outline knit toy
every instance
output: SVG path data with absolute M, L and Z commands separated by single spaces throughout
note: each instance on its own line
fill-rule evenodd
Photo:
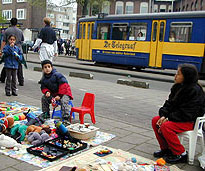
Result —
M 156 160 L 156 164 L 162 166 L 163 166 L 167 163 L 166 162 L 163 158 L 158 158 L 160 159 Z
M 37 145 L 44 142 L 50 138 L 48 134 L 43 130 L 39 133 L 37 132 L 30 132 L 27 137 L 27 140 L 33 145 Z
M 42 130 L 43 129 L 44 129 L 46 133 L 50 134 L 51 133 L 50 126 L 48 125 L 42 125 L 41 127 L 39 126 L 32 125 L 28 126 L 28 127 L 26 131 L 27 136 L 30 132 L 36 132 L 40 133 Z
M 7 128 L 12 128 L 14 123 L 14 119 L 11 117 L 7 117 L 5 118 L 6 117 L 0 119 L 0 132 L 5 132 Z
M 3 134 L 1 135 L 0 136 L 0 146 L 2 149 L 7 148 L 14 148 L 14 150 L 19 150 L 17 149 L 21 148 L 21 144 L 17 143 L 17 141 L 10 137 Z
M 26 125 L 16 124 L 11 130 L 10 132 L 13 138 L 17 140 L 17 142 L 20 142 L 24 140 L 25 139 L 26 131 L 28 126 Z

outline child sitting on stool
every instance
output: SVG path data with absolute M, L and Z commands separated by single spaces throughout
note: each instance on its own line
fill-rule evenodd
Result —
M 49 60 L 45 60 L 41 62 L 42 67 L 43 75 L 41 82 L 41 90 L 44 95 L 43 95 L 41 100 L 42 104 L 42 110 L 44 114 L 45 119 L 51 118 L 50 117 L 49 105 L 51 102 L 52 98 L 55 98 L 56 101 L 60 101 L 61 108 L 62 114 L 62 118 L 66 124 L 69 120 L 69 107 L 68 102 L 73 99 L 71 89 L 69 84 L 65 77 L 60 73 L 55 70 L 57 69 L 54 69 L 51 61 Z

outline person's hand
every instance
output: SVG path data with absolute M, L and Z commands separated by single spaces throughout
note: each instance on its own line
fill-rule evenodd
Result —
M 157 121 L 156 125 L 158 125 L 160 127 L 165 119 L 167 119 L 163 116 Z
M 50 92 L 47 92 L 46 95 L 46 97 L 50 97 Z
M 13 46 L 16 44 L 12 43 L 10 45 L 11 47 L 15 47 Z
M 60 96 L 56 96 L 55 99 L 56 101 L 60 100 Z

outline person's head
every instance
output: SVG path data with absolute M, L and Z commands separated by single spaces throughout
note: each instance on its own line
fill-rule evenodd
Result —
M 43 73 L 48 74 L 50 74 L 53 68 L 53 65 L 51 61 L 49 60 L 45 60 L 41 62 L 42 69 Z
M 176 32 L 172 31 L 170 33 L 170 38 L 175 38 L 175 33 Z
M 138 35 L 138 37 L 143 37 L 143 33 L 141 32 L 139 32 Z
M 18 21 L 17 18 L 11 18 L 10 22 L 12 26 L 16 26 Z
M 14 35 L 9 35 L 8 37 L 8 41 L 10 45 L 13 44 L 15 44 L 16 40 L 16 36 Z
M 45 17 L 43 20 L 46 25 L 50 25 L 51 23 L 51 22 L 50 18 Z
M 175 76 L 175 83 L 191 84 L 199 82 L 198 81 L 198 73 L 197 69 L 194 65 L 190 64 L 182 64 L 178 66 L 178 68 L 177 72 Z

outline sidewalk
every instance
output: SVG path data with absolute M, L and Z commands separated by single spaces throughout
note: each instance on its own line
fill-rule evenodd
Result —
M 96 121 L 97 121 L 96 126 L 100 128 L 100 131 L 111 133 L 116 135 L 116 138 L 103 144 L 107 146 L 117 148 L 154 160 L 156 160 L 152 155 L 154 151 L 158 150 L 159 147 L 151 127 L 151 118 L 157 114 L 159 108 L 167 97 L 169 92 L 166 92 L 158 90 L 135 88 L 104 81 L 96 80 L 89 80 L 70 77 L 68 78 L 74 98 L 73 104 L 76 106 L 80 105 L 85 92 L 90 92 L 96 95 L 95 109 Z M 18 92 L 19 96 L 15 97 L 14 96 L 6 97 L 4 93 L 4 84 L 0 84 L 0 101 L 18 101 L 23 103 L 40 107 L 41 92 L 37 82 L 41 77 L 41 73 L 30 70 L 24 70 L 25 76 L 25 87 L 18 87 Z M 0 154 L 0 170 L 8 171 L 39 170 L 40 168 Z M 195 160 L 193 167 L 187 164 L 179 164 L 178 167 L 184 170 L 194 171 L 198 171 L 202 170 L 199 166 L 197 158 L 200 152 L 200 146 L 197 145 Z M 59 57 L 55 63 L 59 65 L 63 63 L 68 62 L 67 58 L 61 58 Z M 38 59 L 36 55 L 29 55 L 28 59 L 35 63 Z M 75 62 L 64 65 L 75 66 Z M 86 119 L 90 122 L 89 115 L 85 115 Z M 78 114 L 76 114 L 76 119 L 78 119 Z M 82 67 L 86 67 L 83 64 Z M 90 66 L 94 68 L 96 66 Z M 187 141 L 185 141 L 187 147 Z

